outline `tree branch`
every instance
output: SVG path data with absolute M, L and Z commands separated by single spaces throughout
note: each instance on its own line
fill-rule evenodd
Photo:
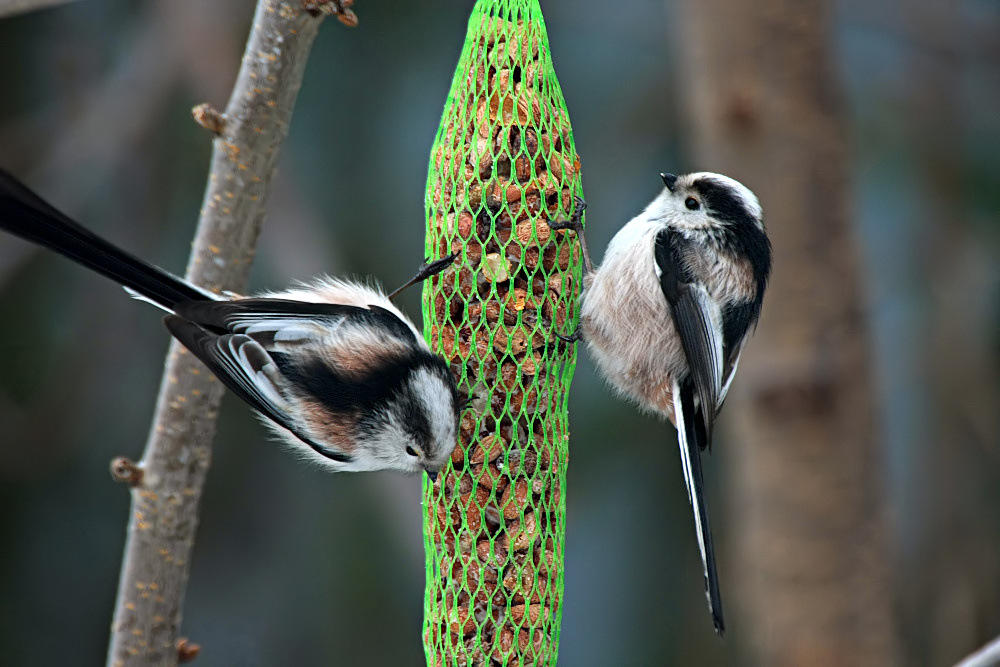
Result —
M 182 605 L 198 518 L 198 505 L 211 457 L 211 444 L 223 386 L 196 360 L 175 342 L 169 351 L 152 429 L 142 461 L 140 481 L 132 488 L 132 505 L 107 664 L 177 664 Z M 321 21 L 297 3 L 259 0 L 238 78 L 224 116 L 220 134 L 215 138 L 211 171 L 186 277 L 195 283 L 216 291 L 241 289 L 245 283 L 265 210 L 265 201 L 304 72 L 306 61 Z
M 1000 636 L 987 644 L 958 663 L 955 667 L 989 667 L 995 665 L 1000 664 Z
M 76 0 L 0 0 L 0 18 L 4 18 L 20 14 L 34 11 L 74 1 Z

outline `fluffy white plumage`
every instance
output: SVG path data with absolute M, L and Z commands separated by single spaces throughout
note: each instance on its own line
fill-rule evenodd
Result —
M 680 176 L 663 175 L 665 189 L 641 212 L 620 229 L 607 248 L 602 264 L 585 276 L 580 333 L 602 374 L 616 391 L 644 409 L 670 419 L 677 428 L 682 468 L 695 519 L 696 535 L 702 556 L 709 606 L 718 633 L 725 631 L 701 468 L 701 452 L 710 447 L 713 424 L 732 381 L 744 344 L 758 317 L 770 268 L 771 250 L 764 230 L 760 203 L 750 190 L 731 178 L 707 171 Z M 570 222 L 553 224 L 554 228 L 574 228 L 583 236 L 578 212 Z
M 338 471 L 380 470 L 425 471 L 432 476 L 447 462 L 457 440 L 459 397 L 447 362 L 430 351 L 416 327 L 378 287 L 328 277 L 257 297 L 217 296 L 134 257 L 93 234 L 48 204 L 9 174 L 0 170 L 0 228 L 57 252 L 121 284 L 132 295 L 171 313 L 165 320 L 168 329 L 232 391 L 256 410 L 271 429 L 308 459 Z M 447 266 L 453 257 L 425 264 L 412 282 L 420 280 Z

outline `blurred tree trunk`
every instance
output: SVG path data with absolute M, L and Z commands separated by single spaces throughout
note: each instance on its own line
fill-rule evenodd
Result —
M 891 563 L 869 349 L 869 335 L 851 215 L 847 127 L 831 52 L 830 3 L 819 0 L 683 0 L 676 33 L 681 38 L 685 100 L 691 120 L 694 167 L 725 173 L 743 181 L 760 196 L 775 252 L 775 268 L 757 335 L 750 343 L 726 413 L 736 427 L 724 456 L 734 463 L 729 490 L 737 548 L 722 573 L 736 584 L 734 636 L 750 643 L 756 663 L 767 665 L 890 665 L 900 663 L 892 608 Z
M 934 665 L 951 664 L 997 634 L 1000 575 L 1000 544 L 994 527 L 1000 524 L 996 504 L 998 414 L 997 371 L 992 327 L 984 319 L 983 303 L 990 298 L 988 258 L 969 224 L 963 150 L 968 123 L 962 110 L 965 59 L 981 51 L 981 41 L 971 38 L 958 0 L 919 0 L 909 3 L 904 29 L 911 47 L 909 68 L 911 124 L 907 135 L 917 158 L 918 188 L 929 194 L 921 223 L 930 231 L 923 245 L 926 284 L 921 285 L 930 304 L 924 346 L 926 363 L 920 370 L 925 374 L 934 407 L 931 451 L 921 472 L 925 477 L 919 545 L 905 564 L 912 584 L 906 590 L 914 594 L 906 603 L 908 629 L 917 641 L 911 661 Z

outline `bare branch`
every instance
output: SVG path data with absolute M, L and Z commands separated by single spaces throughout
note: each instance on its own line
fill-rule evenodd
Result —
M 195 121 L 201 126 L 218 136 L 223 135 L 225 128 L 225 116 L 208 103 L 203 103 L 196 106 L 192 109 L 192 115 Z
M 16 15 L 46 8 L 75 1 L 76 0 L 0 0 L 0 18 L 4 18 Z
M 358 23 L 358 18 L 351 9 L 353 5 L 353 0 L 303 0 L 303 6 L 311 15 L 316 16 L 323 14 L 335 16 L 340 22 L 349 27 L 356 27 Z
M 110 466 L 112 478 L 117 482 L 126 483 L 131 487 L 139 486 L 142 482 L 144 474 L 142 467 L 127 457 L 120 456 L 113 459 Z
M 182 638 L 178 639 L 176 644 L 178 663 L 184 663 L 191 662 L 196 658 L 200 651 L 200 645 L 192 643 L 186 638 Z
M 178 632 L 197 521 L 198 504 L 211 457 L 211 443 L 223 387 L 200 363 L 175 342 L 168 355 L 152 429 L 142 461 L 143 479 L 132 491 L 132 506 L 107 664 L 176 664 L 179 658 Z M 238 290 L 245 284 L 265 209 L 265 201 L 302 78 L 309 51 L 321 21 L 296 4 L 272 0 L 259 0 L 238 78 L 226 110 L 222 134 L 215 139 L 211 171 L 186 278 L 213 290 Z

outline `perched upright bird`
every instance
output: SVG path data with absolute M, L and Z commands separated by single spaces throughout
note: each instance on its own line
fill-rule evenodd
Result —
M 336 471 L 396 470 L 406 472 L 425 471 L 433 480 L 456 446 L 460 401 L 447 361 L 431 352 L 413 323 L 389 301 L 402 289 L 447 267 L 455 256 L 424 264 L 411 282 L 389 295 L 367 285 L 326 277 L 282 291 L 249 298 L 231 298 L 215 295 L 132 256 L 87 230 L 50 205 L 8 173 L 0 170 L 0 229 L 50 249 L 124 286 L 132 295 L 171 313 L 164 319 L 168 329 L 234 393 L 256 410 L 270 428 L 304 457 Z
M 702 172 L 680 176 L 661 174 L 665 188 L 641 213 L 628 222 L 611 240 L 600 268 L 593 269 L 582 233 L 582 200 L 571 220 L 549 223 L 554 229 L 575 229 L 580 236 L 586 264 L 580 328 L 574 336 L 584 340 L 610 385 L 641 408 L 670 419 L 677 428 L 679 449 L 704 567 L 708 602 L 718 634 L 725 629 L 701 466 L 701 452 L 711 447 L 713 425 L 732 381 L 743 348 L 758 319 L 771 265 L 771 246 L 764 229 L 760 204 L 754 194 L 739 182 L 718 174 Z

